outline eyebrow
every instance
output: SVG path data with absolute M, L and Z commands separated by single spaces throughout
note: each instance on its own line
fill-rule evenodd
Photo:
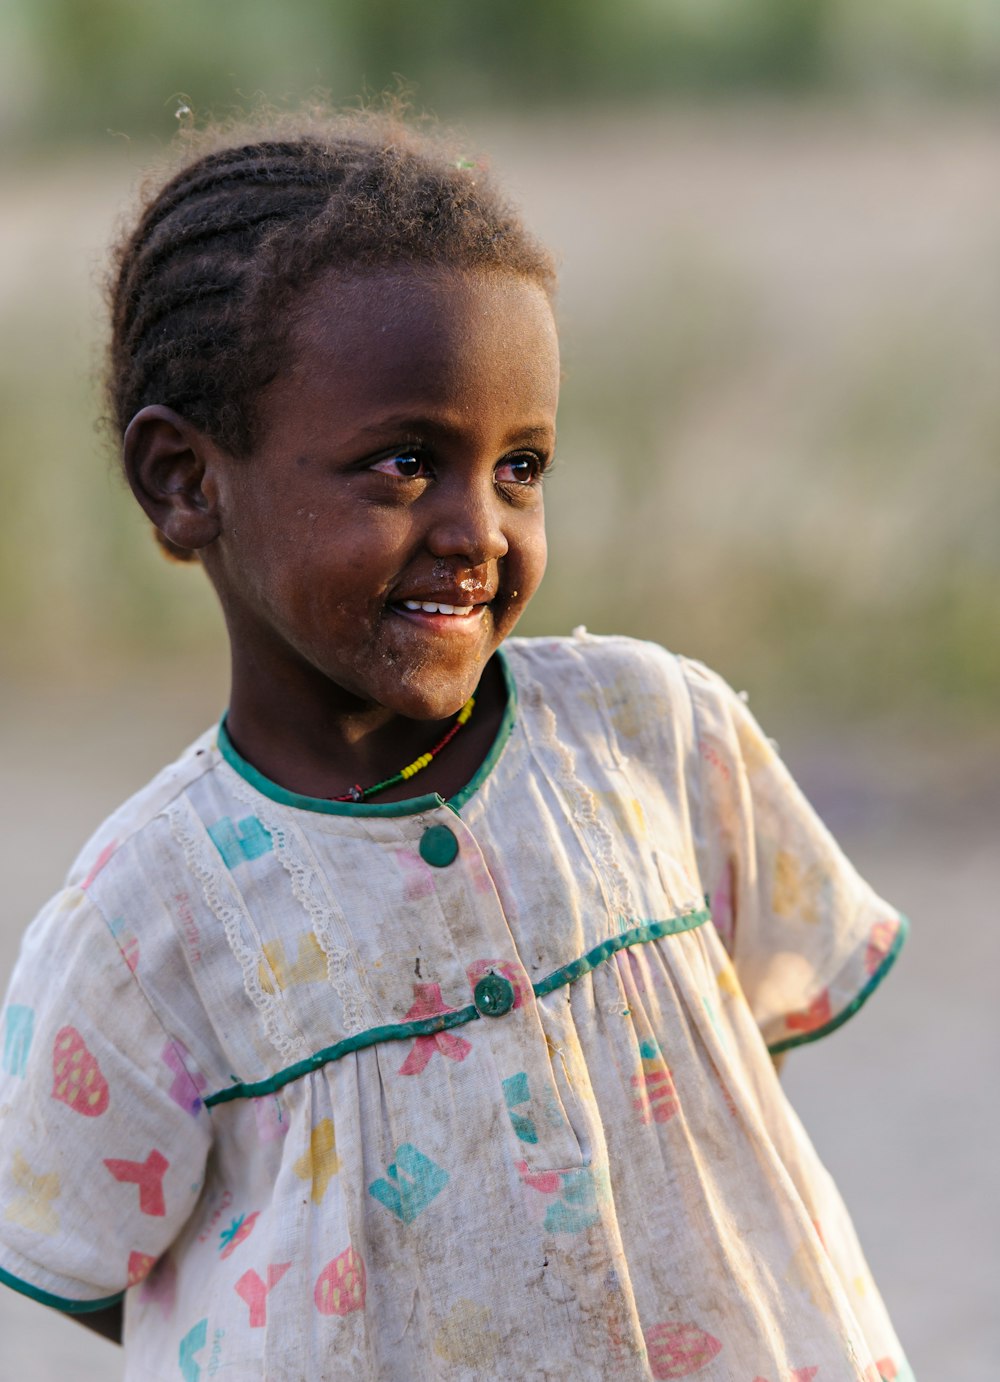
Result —
M 368 436 L 377 437 L 390 432 L 404 432 L 412 434 L 436 434 L 450 436 L 458 435 L 462 430 L 461 426 L 440 419 L 406 413 L 400 413 L 381 418 L 376 422 L 368 425 L 362 424 L 355 429 L 355 434 L 360 437 Z M 555 435 L 555 426 L 539 423 L 511 429 L 507 437 L 536 442 L 549 442 Z

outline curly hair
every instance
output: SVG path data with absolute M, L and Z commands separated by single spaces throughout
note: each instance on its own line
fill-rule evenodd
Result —
M 140 408 L 156 402 L 173 408 L 233 455 L 248 455 L 255 443 L 256 400 L 283 363 L 296 302 L 311 282 L 328 269 L 369 271 L 409 264 L 514 273 L 538 283 L 551 298 L 556 284 L 553 258 L 531 235 L 480 165 L 460 156 L 446 135 L 424 132 L 392 112 L 359 112 L 305 116 L 268 115 L 253 124 L 181 132 L 182 164 L 165 182 L 161 174 L 148 184 L 137 220 L 115 251 L 108 291 L 112 327 L 106 382 L 110 420 L 120 436 Z

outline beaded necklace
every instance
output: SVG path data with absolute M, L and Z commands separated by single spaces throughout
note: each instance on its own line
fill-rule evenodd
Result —
M 471 697 L 459 711 L 453 724 L 437 744 L 429 751 L 423 754 L 391 777 L 366 788 L 356 784 L 345 794 L 329 798 L 333 801 L 358 803 L 402 781 L 408 780 L 429 765 L 467 722 L 471 716 L 475 702 L 475 697 Z

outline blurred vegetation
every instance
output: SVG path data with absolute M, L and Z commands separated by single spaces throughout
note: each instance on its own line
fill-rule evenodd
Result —
M 995 193 L 993 92 L 1000 73 L 1000 6 L 985 0 L 681 0 L 497 0 L 490 6 L 318 0 L 185 0 L 140 6 L 119 0 L 3 0 L 0 54 L 0 314 L 0 628 L 8 676 L 93 678 L 97 670 L 160 661 L 195 675 L 221 624 L 199 570 L 168 566 L 155 548 L 95 424 L 102 327 L 95 283 L 111 230 L 152 150 L 169 139 L 182 101 L 200 114 L 257 98 L 291 103 L 321 88 L 336 102 L 411 81 L 418 105 L 471 125 L 539 229 L 565 256 L 562 320 L 567 366 L 558 464 L 549 485 L 553 562 L 525 631 L 566 631 L 576 623 L 650 637 L 707 659 L 737 682 L 831 715 L 901 710 L 919 722 L 986 723 L 1000 695 L 1000 407 L 993 368 L 1000 308 L 1000 189 Z
M 447 0 L 422 5 L 406 0 L 297 0 L 278 6 L 270 0 L 176 0 L 138 5 L 132 0 L 3 0 L 0 54 L 0 124 L 8 142 L 57 138 L 80 140 L 114 131 L 138 138 L 168 134 L 175 97 L 181 94 L 200 112 L 264 90 L 271 100 L 321 87 L 338 102 L 391 85 L 399 73 L 416 86 L 421 104 L 453 118 L 475 108 L 525 109 L 569 102 L 619 101 L 679 94 L 754 91 L 902 91 L 992 93 L 1000 72 L 1000 10 L 994 0 L 725 0 L 495 0 L 486 6 Z

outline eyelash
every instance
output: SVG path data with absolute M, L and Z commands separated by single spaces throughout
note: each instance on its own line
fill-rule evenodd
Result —
M 533 467 L 531 477 L 526 480 L 497 481 L 498 485 L 514 491 L 528 490 L 539 485 L 550 467 L 550 463 L 534 452 L 520 452 L 506 458 L 498 466 L 528 463 Z M 374 463 L 372 469 L 388 463 L 399 462 L 418 463 L 430 470 L 430 463 L 421 449 L 415 447 L 401 450 Z M 428 475 L 396 475 L 400 480 L 424 480 Z M 383 474 L 391 473 L 383 470 Z

